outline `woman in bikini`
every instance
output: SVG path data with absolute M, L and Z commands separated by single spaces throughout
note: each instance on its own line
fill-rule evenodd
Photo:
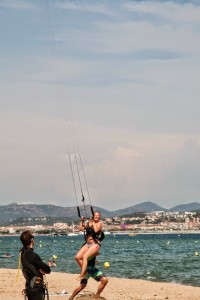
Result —
M 75 258 L 77 262 L 81 269 L 81 272 L 78 278 L 79 281 L 85 277 L 86 270 L 87 268 L 88 258 L 97 255 L 100 248 L 100 241 L 98 238 L 98 233 L 100 233 L 101 232 L 103 223 L 100 219 L 100 213 L 98 212 L 94 212 L 93 218 L 87 222 L 85 225 L 84 221 L 84 217 L 81 217 L 81 220 L 79 228 L 80 231 L 85 231 L 86 233 L 86 242 L 81 248 L 76 255 Z M 87 234 L 93 236 L 94 240 L 94 242 L 92 243 L 88 241 L 87 240 Z

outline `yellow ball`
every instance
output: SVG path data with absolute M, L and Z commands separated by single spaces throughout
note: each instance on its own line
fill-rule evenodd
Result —
M 109 262 L 105 262 L 104 265 L 105 268 L 109 268 L 110 266 Z
M 55 255 L 53 255 L 53 259 L 57 259 L 57 256 Z
M 198 251 L 195 251 L 194 255 L 196 256 L 200 256 L 199 255 Z

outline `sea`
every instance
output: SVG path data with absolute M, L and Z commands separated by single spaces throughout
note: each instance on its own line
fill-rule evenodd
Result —
M 191 233 L 189 234 L 180 234 L 174 233 L 172 234 L 139 234 L 132 236 L 125 234 L 111 234 L 106 236 L 102 243 L 100 254 L 97 258 L 98 264 L 98 268 L 102 269 L 106 276 L 111 277 L 115 277 L 135 279 L 140 279 L 157 282 L 167 282 L 195 286 L 200 286 L 200 234 Z M 83 236 L 41 236 L 35 236 L 35 244 L 34 251 L 40 255 L 42 259 L 46 262 L 56 256 L 57 267 L 52 270 L 55 272 L 79 273 L 80 269 L 74 259 L 75 254 L 84 242 Z M 19 252 L 21 248 L 21 243 L 18 236 L 0 236 L 0 268 L 9 268 L 18 269 Z M 8 252 L 12 257 L 7 259 L 2 256 Z M 109 262 L 110 268 L 104 268 L 104 262 Z

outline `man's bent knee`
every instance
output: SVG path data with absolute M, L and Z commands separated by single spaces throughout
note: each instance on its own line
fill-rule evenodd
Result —
M 104 284 L 104 285 L 108 283 L 108 278 L 107 277 L 103 277 L 100 281 L 102 281 L 100 282 Z

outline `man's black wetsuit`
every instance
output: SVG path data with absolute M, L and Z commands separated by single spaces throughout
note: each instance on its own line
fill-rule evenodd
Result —
M 42 269 L 45 273 L 49 274 L 51 271 L 49 266 L 43 262 L 39 256 L 35 253 L 33 252 L 33 248 L 27 247 L 23 247 L 21 251 L 21 260 L 23 268 L 22 271 L 24 276 L 26 280 L 26 294 L 28 298 L 28 300 L 43 300 L 44 298 L 43 276 L 39 271 L 39 269 Z

